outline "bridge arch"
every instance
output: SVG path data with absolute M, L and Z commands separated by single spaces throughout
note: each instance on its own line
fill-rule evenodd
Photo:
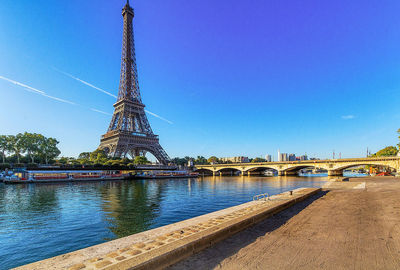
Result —
M 210 169 L 205 168 L 201 168 L 199 169 L 195 168 L 195 171 L 201 175 L 203 174 L 204 175 L 213 175 L 214 171 Z
M 241 171 L 239 172 L 243 171 L 241 169 L 236 167 L 237 168 L 233 167 L 225 167 L 223 168 L 217 169 L 216 172 L 225 171 Z
M 307 168 L 318 168 L 316 167 L 320 168 L 318 166 L 312 165 L 301 165 L 297 166 L 289 167 L 287 168 L 282 170 L 282 171 L 287 172 L 299 171 L 299 170 Z
M 257 165 L 259 166 L 248 167 L 247 166 L 245 170 L 242 171 L 247 172 L 254 172 L 259 171 L 272 170 L 277 171 L 279 170 L 275 167 L 273 166 L 269 166 L 265 165 L 263 166 Z
M 369 163 L 365 163 L 361 162 L 361 163 L 354 164 L 350 164 L 342 166 L 335 167 L 334 170 L 341 171 L 343 171 L 350 168 L 361 166 L 376 166 L 389 168 L 394 171 L 396 171 L 399 169 L 387 163 L 381 163 L 377 162 Z

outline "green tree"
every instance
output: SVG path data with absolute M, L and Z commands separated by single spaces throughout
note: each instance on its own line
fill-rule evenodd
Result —
M 121 159 L 116 159 L 118 160 L 112 160 L 111 163 L 113 166 L 120 166 L 124 165 L 124 164 Z
M 59 149 L 58 150 L 57 145 L 59 142 L 54 138 L 45 138 L 43 135 L 43 139 L 42 137 L 39 144 L 39 154 L 44 160 L 47 165 L 49 162 L 49 160 L 51 160 L 55 158 L 61 153 Z
M 184 166 L 186 164 L 186 160 L 183 158 L 176 157 L 171 160 L 172 162 L 173 163 L 177 165 Z
M 124 158 L 121 160 L 124 165 L 127 165 L 132 162 L 131 161 L 130 159 L 125 157 L 126 158 Z
M 32 163 L 36 162 L 35 161 L 35 155 L 38 155 L 39 149 L 39 147 L 41 140 L 44 136 L 39 134 L 33 133 L 34 134 L 26 132 L 22 135 L 22 144 L 24 145 L 24 149 L 25 149 L 27 153 L 30 158 Z
M 251 160 L 253 161 L 250 161 L 254 163 L 265 162 L 265 159 L 257 157 Z
M 93 163 L 88 159 L 82 158 L 84 159 L 78 159 L 77 161 L 82 165 L 88 165 Z
M 1 163 L 5 163 L 6 154 L 5 154 L 8 149 L 9 142 L 8 141 L 8 137 L 5 135 L 0 135 L 0 151 L 2 155 L 2 160 L 3 162 Z
M 194 162 L 196 164 L 203 165 L 208 164 L 207 159 L 205 157 L 201 156 L 197 156 L 197 157 Z
M 146 164 L 150 163 L 149 162 L 145 156 L 136 156 L 134 160 L 134 164 L 141 165 Z
M 373 156 L 377 157 L 388 156 L 393 156 L 397 155 L 398 151 L 399 150 L 395 147 L 393 146 L 389 146 L 382 149 L 373 155 Z
M 398 136 L 399 140 L 400 141 L 400 129 L 400 127 L 397 131 L 397 133 L 399 134 L 399 138 Z M 399 143 L 397 145 L 400 150 L 400 142 Z
M 83 152 L 79 154 L 78 159 L 89 159 L 90 157 L 90 152 Z
M 58 163 L 65 165 L 68 163 L 69 159 L 66 157 L 62 157 L 58 159 L 57 162 Z
M 97 163 L 101 163 L 99 162 L 102 161 L 107 160 L 107 156 L 105 152 L 104 151 L 100 149 L 96 149 L 96 150 L 90 153 L 90 158 L 89 156 L 90 161 Z
M 210 163 L 216 163 L 220 160 L 215 156 L 212 156 L 208 158 L 207 162 Z
M 15 136 L 11 135 L 9 137 L 9 148 L 8 146 L 9 151 L 15 154 L 17 158 L 17 163 L 20 163 L 21 154 L 25 151 L 24 146 L 25 146 L 23 138 L 23 134 L 19 133 Z

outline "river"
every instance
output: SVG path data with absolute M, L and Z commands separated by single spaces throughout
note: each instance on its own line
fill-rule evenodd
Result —
M 176 222 L 250 201 L 254 195 L 267 192 L 271 195 L 280 193 L 300 187 L 311 187 L 320 186 L 328 179 L 324 177 L 223 177 L 207 177 L 195 179 L 175 179 L 78 183 L 6 185 L 0 182 L 0 269 L 7 269 L 69 252 L 129 235 Z

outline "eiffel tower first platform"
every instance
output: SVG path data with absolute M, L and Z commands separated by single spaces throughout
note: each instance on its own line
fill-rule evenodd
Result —
M 129 155 L 133 157 L 138 156 L 143 156 L 148 152 L 154 155 L 160 163 L 167 165 L 171 160 L 159 143 L 159 138 L 153 132 L 147 118 L 144 110 L 145 106 L 142 102 L 139 88 L 136 62 L 132 20 L 134 16 L 134 12 L 129 4 L 128 0 L 122 11 L 123 19 L 123 39 L 120 80 L 118 97 L 117 101 L 114 105 L 114 111 L 107 133 L 102 136 L 99 148 L 104 150 L 109 156 L 116 157 L 125 157 Z

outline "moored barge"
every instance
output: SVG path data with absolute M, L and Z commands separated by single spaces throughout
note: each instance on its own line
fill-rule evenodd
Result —
M 85 171 L 79 170 L 57 171 L 30 170 L 29 170 L 24 170 L 17 172 L 15 172 L 11 175 L 3 177 L 3 182 L 7 184 L 32 183 L 42 183 L 65 182 L 74 182 L 97 181 L 120 180 L 124 180 L 129 178 L 130 174 L 121 173 L 120 171 L 109 171 L 101 170 Z

